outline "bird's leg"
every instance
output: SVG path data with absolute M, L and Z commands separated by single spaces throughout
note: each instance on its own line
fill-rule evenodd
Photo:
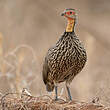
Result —
M 72 100 L 72 97 L 70 91 L 69 85 L 66 83 L 66 87 L 68 94 L 69 100 Z
M 59 87 L 55 86 L 55 100 L 58 100 L 58 89 L 57 91 L 58 88 Z

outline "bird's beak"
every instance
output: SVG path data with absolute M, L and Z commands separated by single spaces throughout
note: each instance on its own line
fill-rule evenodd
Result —
M 65 12 L 61 13 L 61 16 L 64 16 L 65 14 Z

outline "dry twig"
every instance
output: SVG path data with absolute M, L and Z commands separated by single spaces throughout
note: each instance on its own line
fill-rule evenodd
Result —
M 53 100 L 50 96 L 46 95 L 41 96 L 37 97 L 32 96 L 28 91 L 29 94 L 26 93 L 28 92 L 22 92 L 21 96 L 23 97 L 18 97 L 17 94 L 19 93 L 8 93 L 1 97 L 1 105 L 0 103 L 2 110 L 110 110 L 110 108 L 108 107 L 103 106 L 103 105 L 90 102 L 87 103 L 87 102 L 70 101 L 65 101 L 61 100 L 57 101 Z

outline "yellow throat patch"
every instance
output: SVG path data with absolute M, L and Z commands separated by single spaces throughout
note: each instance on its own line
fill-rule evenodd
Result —
M 72 32 L 74 28 L 74 26 L 75 20 L 73 19 L 68 19 L 68 23 L 66 28 L 66 32 Z

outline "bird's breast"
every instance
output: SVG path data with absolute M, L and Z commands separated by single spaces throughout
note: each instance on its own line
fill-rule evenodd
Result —
M 76 45 L 72 42 L 74 41 L 67 40 L 67 41 L 59 43 L 59 46 L 58 43 L 55 47 L 51 48 L 49 53 L 48 54 L 48 63 L 50 67 L 51 70 L 55 72 L 64 72 L 68 70 L 69 68 L 74 67 L 72 68 L 77 68 L 78 66 L 79 70 L 81 67 L 82 69 L 86 61 L 86 54 L 85 50 L 81 44 L 80 45 Z

